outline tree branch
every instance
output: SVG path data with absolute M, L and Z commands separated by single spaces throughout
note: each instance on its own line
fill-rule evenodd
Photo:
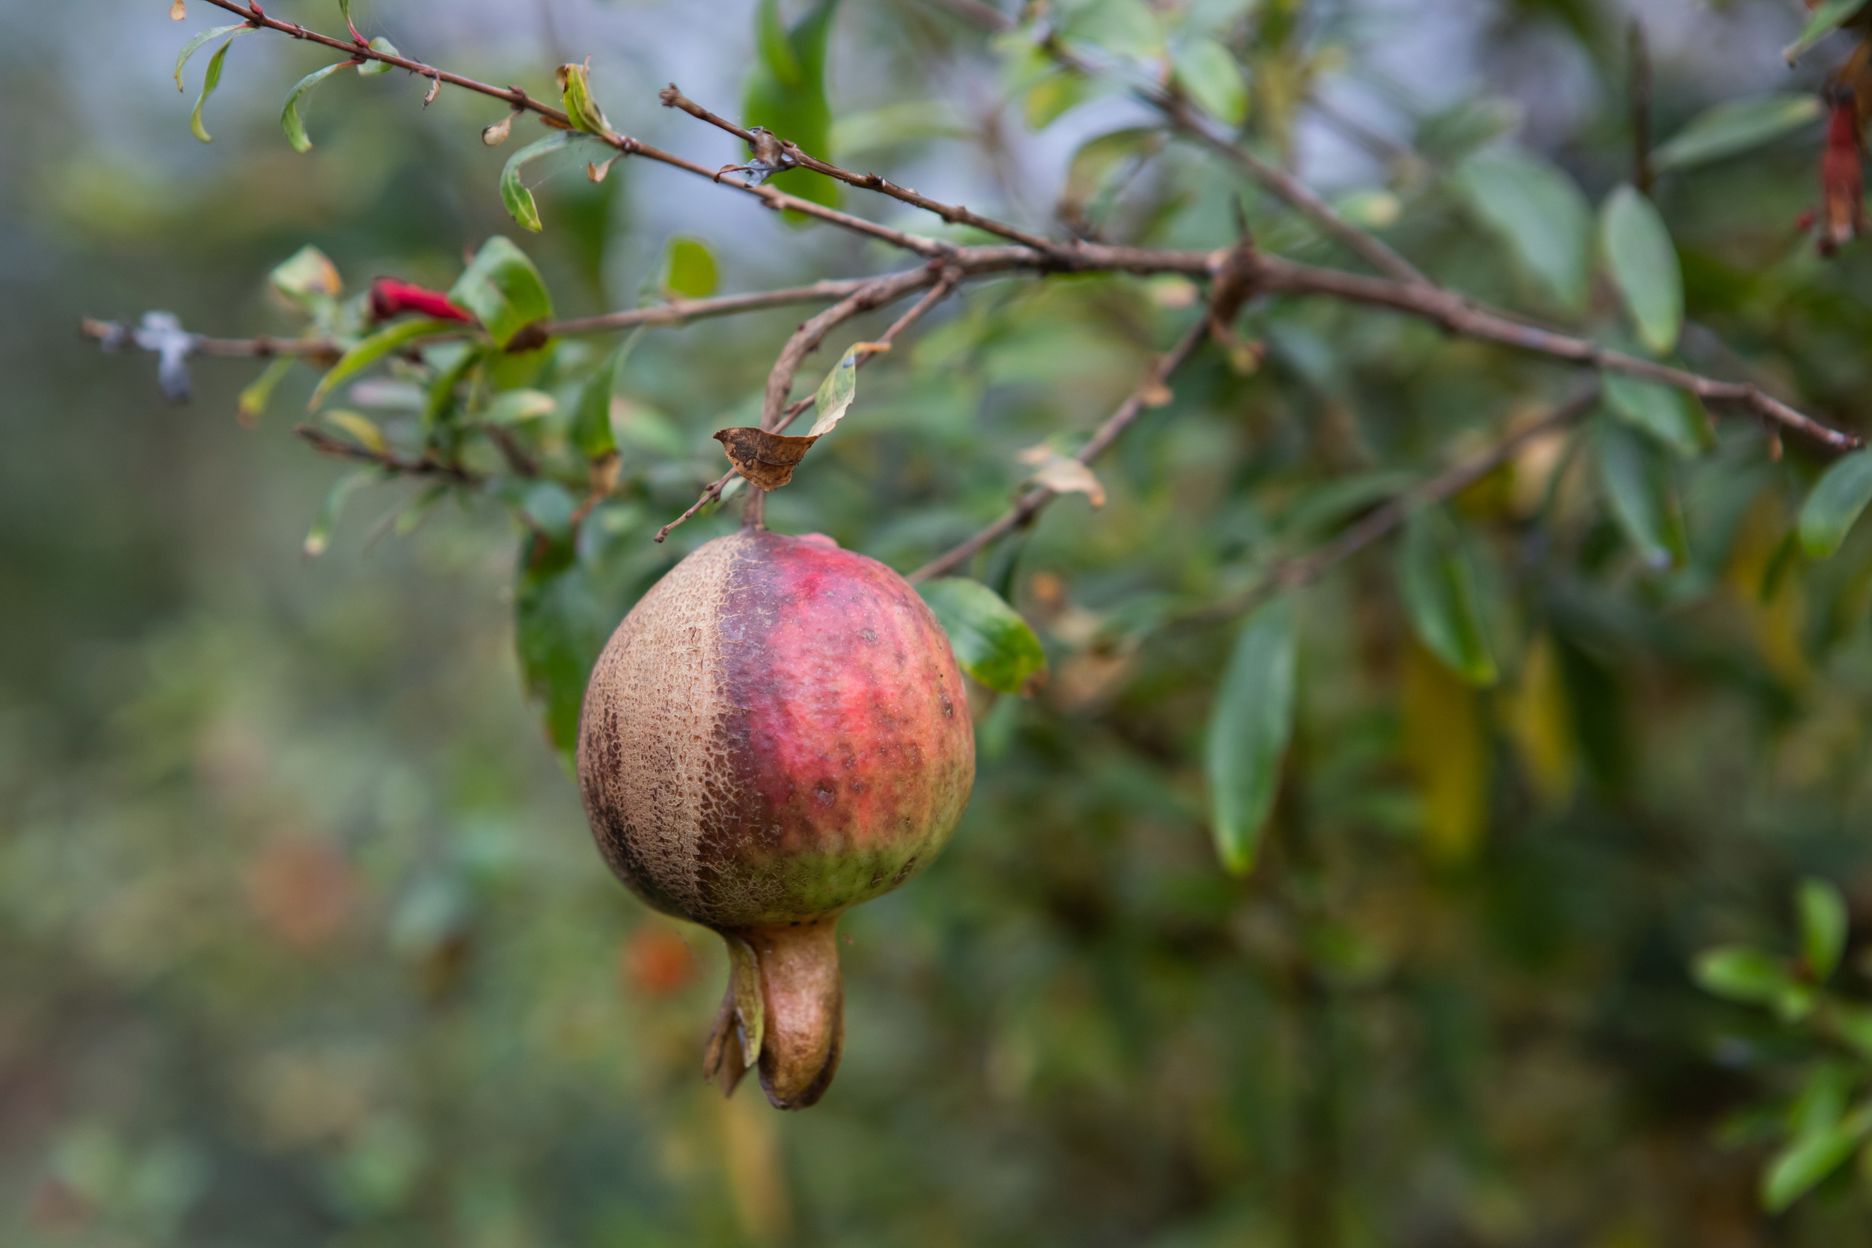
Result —
M 1451 465 L 1375 508 L 1305 554 L 1277 562 L 1256 584 L 1223 602 L 1211 604 L 1183 618 L 1189 622 L 1220 620 L 1242 614 L 1288 590 L 1311 584 L 1340 563 L 1400 528 L 1414 512 L 1452 497 L 1506 464 L 1527 444 L 1545 434 L 1572 424 L 1593 409 L 1599 398 L 1596 387 L 1587 390 L 1536 419 L 1520 425 L 1489 446 Z
M 1133 96 L 1157 110 L 1173 127 L 1242 169 L 1259 184 L 1315 224 L 1317 228 L 1379 271 L 1401 281 L 1427 283 L 1429 279 L 1381 240 L 1348 222 L 1293 174 L 1265 161 L 1233 140 L 1219 121 L 1192 105 L 1186 98 L 1154 84 L 1134 83 L 1129 87 Z M 938 5 L 980 29 L 1000 34 L 1016 29 L 1019 23 L 978 0 L 931 0 Z M 1101 71 L 1093 64 L 1064 45 L 1055 34 L 1049 34 L 1038 45 L 1065 69 L 1095 78 Z
M 1769 423 L 1787 428 L 1836 451 L 1852 450 L 1865 445 L 1864 437 L 1822 424 L 1750 383 L 1722 381 L 1674 366 L 1607 349 L 1588 339 L 1524 322 L 1438 286 L 1403 282 L 1307 265 L 1267 255 L 1257 255 L 1257 288 L 1266 292 L 1328 297 L 1392 310 L 1432 322 L 1455 335 L 1500 343 L 1523 351 L 1666 384 L 1709 402 L 1741 405 Z
M 300 24 L 271 18 L 258 3 L 241 4 L 234 0 L 206 0 L 210 4 L 241 17 L 256 28 L 274 30 L 300 40 L 335 49 L 356 60 L 375 61 L 504 102 L 516 110 L 534 113 L 556 128 L 584 133 L 625 155 L 642 157 L 732 188 L 762 201 L 769 209 L 794 211 L 856 233 L 864 234 L 927 257 L 941 257 L 954 249 L 949 243 L 900 231 L 771 188 L 719 177 L 716 172 L 612 129 L 599 133 L 579 130 L 565 111 L 537 99 L 518 86 L 500 87 L 390 52 L 381 51 L 360 40 L 349 40 L 316 32 Z
M 1087 465 L 1108 449 L 1132 425 L 1145 408 L 1160 400 L 1170 377 L 1193 356 L 1210 332 L 1210 315 L 1206 308 L 1203 317 L 1190 327 L 1171 349 L 1159 357 L 1136 388 L 1088 439 L 1073 458 Z M 1013 506 L 987 526 L 912 572 L 907 579 L 918 582 L 947 574 L 1002 537 L 1026 525 L 1059 494 L 1046 486 L 1035 486 L 1022 493 Z
M 406 456 L 390 450 L 379 451 L 338 437 L 317 426 L 302 424 L 294 427 L 294 433 L 320 453 L 339 458 L 374 464 L 391 473 L 402 475 L 439 477 L 459 484 L 473 486 L 482 484 L 485 479 L 481 474 L 457 464 L 445 463 L 426 456 L 422 457 Z
M 963 206 L 943 203 L 873 173 L 858 173 L 810 155 L 783 136 L 775 136 L 790 167 L 808 169 L 848 185 L 877 192 L 929 212 L 952 224 L 966 225 L 1047 253 L 1072 246 L 981 215 Z M 687 98 L 673 82 L 662 90 L 659 97 L 664 106 L 675 108 L 735 136 L 752 147 L 761 143 L 761 136 Z
M 889 344 L 950 294 L 961 281 L 961 273 L 953 268 L 943 270 L 933 286 L 907 311 L 882 332 L 876 341 Z M 662 543 L 672 530 L 691 519 L 710 503 L 717 501 L 737 473 L 733 468 L 708 485 L 694 502 L 679 516 L 659 529 L 652 540 Z M 798 415 L 814 405 L 817 395 L 808 395 L 787 407 L 774 431 L 784 431 Z M 861 369 L 874 357 L 873 353 L 861 355 L 853 367 Z

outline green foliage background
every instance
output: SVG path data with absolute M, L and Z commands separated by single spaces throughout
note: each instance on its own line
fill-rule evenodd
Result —
M 1240 327 L 1267 350 L 1252 376 L 1209 351 L 1098 468 L 1110 501 L 1060 500 L 1025 540 L 976 568 L 1033 622 L 1052 670 L 1034 697 L 980 699 L 981 782 L 954 846 L 914 885 L 847 918 L 848 1056 L 829 1099 L 800 1116 L 718 1098 L 695 1074 L 723 968 L 712 938 L 644 912 L 605 873 L 516 664 L 514 616 L 550 620 L 531 654 L 550 687 L 669 562 L 733 521 L 715 515 L 648 543 L 721 466 L 711 430 L 749 421 L 792 310 L 648 332 L 619 370 L 622 483 L 568 555 L 577 577 L 542 580 L 503 501 L 449 498 L 399 524 L 420 482 L 354 491 L 321 559 L 299 551 L 339 468 L 287 435 L 314 378 L 296 373 L 252 432 L 231 417 L 249 366 L 197 359 L 192 406 L 161 405 L 145 356 L 99 357 L 72 332 L 79 318 L 166 306 L 203 333 L 296 328 L 263 294 L 265 273 L 308 241 L 335 258 L 353 294 L 379 272 L 446 287 L 490 234 L 520 238 L 566 313 L 626 306 L 656 287 L 671 237 L 706 237 L 728 291 L 880 270 L 899 261 L 874 245 L 785 223 L 678 174 L 625 160 L 598 189 L 573 170 L 534 182 L 545 232 L 527 236 L 505 215 L 479 132 L 500 110 L 396 76 L 328 81 L 302 103 L 315 148 L 297 156 L 277 131 L 278 99 L 315 62 L 286 39 L 239 40 L 197 146 L 166 64 L 185 35 L 152 0 L 135 6 L 0 6 L 0 287 L 0 447 L 0 1197 L 26 1245 L 1097 1244 L 1639 1245 L 1856 1242 L 1872 1213 L 1872 1162 L 1851 1160 L 1785 1214 L 1761 1213 L 1758 1179 L 1772 1155 L 1860 1112 L 1872 1040 L 1850 1026 L 1868 985 L 1872 535 L 1811 563 L 1788 540 L 1822 458 L 1733 414 L 1630 434 L 1604 414 L 1464 494 L 1448 512 L 1498 682 L 1470 684 L 1412 639 L 1410 538 L 1366 554 L 1289 600 L 1298 642 L 1293 735 L 1252 874 L 1225 874 L 1212 844 L 1211 790 L 1231 777 L 1204 740 L 1241 622 L 1187 619 L 1338 527 L 1350 513 L 1578 388 L 1578 374 L 1377 314 L 1299 300 L 1255 304 Z M 1622 10 L 1530 0 L 1486 10 L 1205 2 L 1063 8 L 1067 32 L 1124 60 L 1168 52 L 1203 101 L 1278 155 L 1312 91 L 1343 92 L 1423 161 L 1347 163 L 1347 207 L 1444 282 L 1615 339 L 1626 333 L 1613 286 L 1547 234 L 1504 249 L 1501 169 L 1460 163 L 1508 117 L 1590 212 L 1631 172 Z M 1178 281 L 1076 277 L 972 286 L 865 371 L 851 415 L 768 508 L 774 528 L 819 531 L 908 570 L 999 511 L 1040 441 L 1070 451 L 1197 312 Z M 910 1 L 839 9 L 828 54 L 833 156 L 1034 225 L 1067 188 L 1113 240 L 1224 246 L 1244 210 L 1266 248 L 1322 262 L 1344 259 L 1200 151 L 1167 143 L 1135 174 L 1079 141 L 1149 123 L 1139 111 Z M 1817 121 L 1728 159 L 1667 168 L 1654 196 L 1683 270 L 1686 357 L 1722 376 L 1749 374 L 1839 426 L 1860 427 L 1872 373 L 1872 265 L 1861 246 L 1823 263 L 1791 225 L 1816 196 Z M 614 125 L 715 164 L 741 155 L 653 100 L 668 77 L 725 111 L 758 58 L 754 8 L 702 22 L 680 5 L 472 6 L 378 2 L 355 14 L 417 57 L 543 89 L 551 63 L 593 53 L 593 85 Z M 1712 103 L 1815 85 L 1838 38 L 1787 77 L 1778 60 L 1800 17 L 1765 0 L 1657 16 L 1654 118 L 1666 137 Z M 1459 105 L 1437 109 L 1369 67 L 1372 51 L 1411 22 L 1447 36 Z M 1838 995 L 1817 1006 L 1791 897 L 1804 877 L 1832 882 L 1847 903 Z M 1740 943 L 1774 954 L 1704 980 L 1766 1013 L 1702 992 L 1690 970 L 1701 950 Z M 601 342 L 559 347 L 554 378 L 569 389 L 608 357 Z M 1624 454 L 1670 487 L 1607 503 Z M 898 205 L 847 191 L 844 207 L 926 229 Z M 335 28 L 335 5 L 279 2 L 292 19 Z M 1204 39 L 1243 57 L 1245 95 Z

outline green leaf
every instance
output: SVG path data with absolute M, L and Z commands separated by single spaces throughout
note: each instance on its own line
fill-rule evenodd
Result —
M 1249 102 L 1248 89 L 1239 63 L 1224 45 L 1212 38 L 1200 38 L 1190 42 L 1172 57 L 1176 82 L 1196 104 L 1231 127 L 1239 127 L 1246 118 Z
M 557 410 L 557 402 L 551 394 L 537 389 L 522 388 L 501 392 L 479 414 L 479 422 L 487 424 L 511 424 L 544 418 Z
M 342 294 L 342 282 L 336 267 L 323 250 L 307 244 L 271 271 L 268 280 L 272 288 L 287 300 L 303 308 L 311 309 Z
M 1486 637 L 1472 569 L 1456 528 L 1442 511 L 1427 508 L 1414 514 L 1406 524 L 1398 569 L 1400 590 L 1416 635 L 1433 655 L 1473 685 L 1490 685 L 1498 678 L 1498 670 Z
M 1798 527 L 1802 549 L 1809 558 L 1824 559 L 1836 552 L 1872 497 L 1872 450 L 1861 450 L 1843 457 L 1830 466 L 1814 486 L 1801 510 Z
M 855 398 L 857 371 L 860 359 L 869 352 L 881 349 L 879 344 L 860 343 L 850 347 L 824 378 L 815 395 L 816 419 L 807 436 L 818 437 L 832 431 L 847 412 Z
M 367 77 L 381 76 L 396 67 L 387 62 L 367 59 L 357 66 L 358 75 Z M 369 47 L 373 50 L 387 55 L 401 56 L 399 49 L 386 37 L 379 36 L 369 40 Z
M 1861 1110 L 1830 1126 L 1797 1137 L 1774 1157 L 1763 1176 L 1760 1197 L 1763 1208 L 1772 1213 L 1781 1212 L 1834 1171 L 1848 1159 L 1872 1127 L 1872 1116 Z
M 1796 986 L 1783 963 L 1765 952 L 1742 946 L 1725 946 L 1706 951 L 1696 959 L 1693 969 L 1694 978 L 1705 991 L 1727 1000 L 1748 1004 L 1773 1004 L 1788 988 Z
M 1782 54 L 1789 65 L 1793 65 L 1802 55 L 1864 8 L 1867 0 L 1823 0 L 1813 7 L 1808 19 L 1796 41 L 1783 49 Z
M 783 27 L 777 0 L 761 0 L 756 12 L 757 43 L 760 54 L 751 69 L 744 89 L 743 120 L 748 126 L 761 126 L 819 159 L 834 160 L 831 145 L 832 112 L 824 89 L 828 40 L 838 0 L 817 0 L 790 30 Z M 780 172 L 790 194 L 831 207 L 840 202 L 839 183 L 817 174 Z
M 1681 329 L 1683 314 L 1683 290 L 1678 258 L 1667 228 L 1650 200 L 1629 185 L 1621 185 L 1605 200 L 1600 217 L 1600 243 L 1610 274 L 1646 348 L 1662 356 L 1674 349 Z
M 306 557 L 317 558 L 328 549 L 331 533 L 349 495 L 364 486 L 383 479 L 382 469 L 372 467 L 362 469 L 341 478 L 330 488 L 312 525 L 303 539 L 302 550 Z
M 288 94 L 281 117 L 281 126 L 293 149 L 301 153 L 309 151 L 313 145 L 306 130 L 300 113 L 301 99 L 317 84 L 351 64 L 348 60 L 327 66 L 308 74 L 297 82 Z
M 540 232 L 543 227 L 534 196 L 522 181 L 522 171 L 529 162 L 569 146 L 576 136 L 571 132 L 557 131 L 514 152 L 504 166 L 500 179 L 500 191 L 504 206 L 517 223 L 531 232 Z
M 1821 114 L 1821 102 L 1813 93 L 1771 95 L 1727 101 L 1700 114 L 1653 152 L 1653 165 L 1658 171 L 1680 170 L 1732 156 L 1815 122 Z
M 1566 174 L 1537 156 L 1515 147 L 1502 147 L 1466 158 L 1453 174 L 1453 188 L 1477 220 L 1505 245 L 1523 267 L 1562 306 L 1575 313 L 1583 311 L 1587 296 L 1592 214 L 1584 195 Z
M 219 26 L 200 32 L 187 41 L 181 50 L 175 63 L 174 78 L 179 92 L 184 91 L 183 71 L 188 61 L 204 46 L 222 36 L 233 36 L 252 32 L 256 28 L 243 22 Z
M 1295 650 L 1293 615 L 1289 601 L 1278 599 L 1256 610 L 1243 624 L 1224 673 L 1208 725 L 1205 748 L 1213 837 L 1224 869 L 1238 876 L 1247 874 L 1255 863 L 1263 828 L 1272 809 L 1294 720 Z
M 201 91 L 190 115 L 190 129 L 194 136 L 203 143 L 211 143 L 211 136 L 205 128 L 203 117 L 204 107 L 218 86 L 227 54 L 234 38 L 249 28 L 244 28 L 230 35 L 229 39 L 216 49 L 207 66 Z
M 948 635 L 959 665 L 966 674 L 990 690 L 1006 693 L 1024 693 L 1046 667 L 1046 656 L 1038 639 L 1024 619 L 988 586 L 967 578 L 943 578 L 924 583 L 919 590 Z
M 1666 460 L 1653 443 L 1613 420 L 1599 420 L 1594 440 L 1600 478 L 1616 521 L 1648 565 L 1662 570 L 1680 563 L 1686 555 L 1686 540 L 1681 508 Z
M 524 328 L 552 316 L 551 297 L 531 260 L 509 239 L 497 235 L 487 239 L 449 293 L 452 300 L 477 316 L 497 347 L 505 347 Z
M 1027 89 L 1023 104 L 1023 116 L 1028 129 L 1036 131 L 1043 130 L 1064 114 L 1091 98 L 1097 89 L 1092 81 L 1077 72 L 1060 70 L 1038 80 Z
M 297 360 L 290 356 L 283 356 L 274 360 L 250 383 L 240 393 L 237 400 L 237 417 L 242 424 L 252 425 L 263 415 L 274 391 L 279 383 L 292 369 Z
M 462 332 L 462 327 L 458 322 L 439 320 L 417 319 L 394 324 L 364 338 L 350 348 L 322 377 L 308 403 L 308 410 L 316 410 L 328 394 L 336 387 L 392 353 L 419 339 L 440 334 Z
M 665 260 L 663 283 L 664 289 L 675 296 L 688 299 L 703 298 L 713 294 L 718 284 L 718 271 L 716 261 L 705 242 L 692 237 L 677 237 L 671 241 Z
M 569 544 L 559 545 L 542 557 L 535 552 L 536 541 L 530 536 L 523 541 L 515 595 L 516 647 L 525 687 L 541 713 L 548 739 L 569 766 L 576 752 L 580 709 L 590 671 L 617 619 L 583 565 L 571 556 Z
M 618 450 L 611 421 L 612 400 L 622 365 L 634 342 L 634 335 L 609 356 L 582 388 L 574 414 L 571 437 L 579 452 L 590 461 Z
M 1115 174 L 1122 168 L 1161 147 L 1163 142 L 1161 132 L 1151 127 L 1132 127 L 1096 136 L 1083 143 L 1074 153 L 1069 163 L 1062 203 L 1083 213 Z
M 323 412 L 323 419 L 344 430 L 358 444 L 381 456 L 388 452 L 388 442 L 380 427 L 373 421 L 357 412 L 344 409 Z
M 569 63 L 560 66 L 559 73 L 562 83 L 562 102 L 567 115 L 575 129 L 596 135 L 608 135 L 611 129 L 607 119 L 590 92 L 587 69 L 583 64 Z
M 1815 982 L 1825 982 L 1837 968 L 1846 944 L 1848 920 L 1846 906 L 1838 890 L 1828 882 L 1816 879 L 1802 880 L 1797 892 L 1797 902 L 1806 975 Z
M 1607 407 L 1614 416 L 1683 457 L 1696 457 L 1714 441 L 1706 414 L 1696 396 L 1675 387 L 1622 374 L 1608 373 L 1602 377 L 1602 388 Z
M 1144 0 L 1091 0 L 1076 7 L 1063 21 L 1063 31 L 1069 38 L 1085 41 L 1115 55 L 1141 60 L 1152 60 L 1162 55 L 1165 49 L 1163 27 L 1156 14 Z

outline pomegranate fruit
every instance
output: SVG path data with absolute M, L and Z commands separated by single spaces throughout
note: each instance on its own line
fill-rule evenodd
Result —
M 729 946 L 730 983 L 704 1055 L 704 1072 L 730 1092 L 751 1065 L 774 1106 L 797 1109 L 817 1102 L 833 1076 L 842 1046 L 842 993 L 834 925 L 844 910 L 899 886 L 933 858 L 959 819 L 974 777 L 973 738 L 962 681 L 946 636 L 913 587 L 888 568 L 820 536 L 786 537 L 755 528 L 706 543 L 665 575 L 622 621 L 596 664 L 583 705 L 578 752 L 579 782 L 594 837 L 613 871 L 652 907 L 716 930 Z

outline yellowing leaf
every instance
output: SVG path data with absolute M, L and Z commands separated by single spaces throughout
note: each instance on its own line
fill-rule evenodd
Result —
M 1044 444 L 1022 451 L 1018 457 L 1021 461 L 1035 466 L 1029 478 L 1031 482 L 1059 494 L 1080 493 L 1087 496 L 1093 507 L 1102 507 L 1107 499 L 1104 488 L 1090 468 L 1078 459 L 1061 455 Z
M 1489 769 L 1478 695 L 1419 645 L 1407 646 L 1403 665 L 1402 706 L 1405 752 L 1419 785 L 1425 850 L 1439 862 L 1454 864 L 1470 861 L 1480 846 L 1486 829 Z

